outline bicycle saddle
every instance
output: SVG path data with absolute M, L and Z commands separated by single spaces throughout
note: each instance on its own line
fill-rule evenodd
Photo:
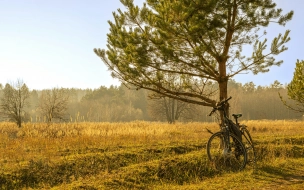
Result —
M 236 119 L 241 117 L 243 115 L 241 114 L 232 114 L 233 117 L 236 118 Z

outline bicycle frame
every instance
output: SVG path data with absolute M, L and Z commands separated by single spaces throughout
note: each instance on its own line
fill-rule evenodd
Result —
M 230 137 L 229 139 L 230 133 L 230 125 L 229 120 L 230 120 L 227 116 L 227 114 L 224 108 L 220 108 L 219 110 L 218 108 L 218 111 L 222 111 L 223 113 L 223 117 L 222 121 L 220 125 L 221 131 L 225 133 L 223 140 L 224 142 L 223 141 L 224 150 L 223 154 L 226 155 L 230 153 L 231 149 L 230 142 Z
M 231 120 L 229 118 L 224 107 L 228 101 L 229 100 L 231 99 L 231 97 L 225 100 L 226 101 L 221 102 L 219 107 L 218 108 L 214 108 L 214 110 L 208 115 L 211 115 L 214 111 L 215 113 L 215 109 L 218 111 L 222 111 L 223 115 L 223 119 L 221 119 L 221 123 L 220 125 L 221 131 L 225 133 L 224 138 L 224 145 L 228 147 L 225 147 L 225 150 L 226 148 L 228 152 L 231 151 L 231 144 L 229 136 L 230 136 L 230 132 L 232 131 L 231 122 L 234 124 L 235 123 Z M 236 125 L 238 125 L 237 118 L 236 119 Z
M 214 112 L 218 111 L 221 113 L 220 124 L 220 131 L 212 134 L 208 141 L 207 146 L 207 152 L 209 159 L 214 162 L 218 168 L 226 167 L 233 170 L 239 167 L 240 170 L 246 166 L 247 162 L 247 154 L 250 150 L 250 162 L 253 162 L 255 165 L 255 153 L 253 143 L 250 135 L 247 129 L 242 125 L 238 122 L 238 118 L 242 116 L 241 114 L 231 114 L 235 118 L 235 122 L 231 119 L 228 116 L 225 108 L 228 102 L 232 97 L 228 97 L 230 98 L 223 100 L 216 105 L 210 113 L 209 116 L 211 116 Z M 246 147 L 242 139 L 243 135 L 245 138 Z M 225 162 L 226 159 L 228 161 L 226 166 Z

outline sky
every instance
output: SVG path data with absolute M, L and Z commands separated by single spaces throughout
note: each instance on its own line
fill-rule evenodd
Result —
M 109 27 L 108 20 L 113 20 L 112 12 L 120 8 L 124 9 L 119 0 L 16 0 L 0 0 L 0 83 L 5 84 L 21 79 L 31 89 L 43 89 L 57 87 L 90 89 L 95 89 L 101 86 L 120 85 L 119 81 L 111 77 L 111 73 L 102 61 L 97 57 L 93 51 L 94 48 L 106 48 L 107 40 L 106 34 L 109 33 Z M 278 60 L 283 60 L 285 62 L 279 67 L 271 67 L 269 73 L 254 75 L 245 73 L 238 75 L 234 78 L 237 82 L 245 83 L 251 81 L 258 85 L 266 86 L 277 80 L 283 84 L 289 83 L 292 79 L 296 61 L 297 59 L 304 60 L 304 53 L 302 45 L 304 44 L 304 10 L 304 0 L 292 0 L 292 2 L 287 0 L 275 0 L 276 4 L 286 12 L 292 10 L 296 11 L 293 18 L 285 27 L 272 25 L 267 28 L 267 37 L 269 40 L 288 29 L 291 30 L 290 36 L 292 40 L 286 45 L 289 49 L 277 57 Z M 145 0 L 134 0 L 135 4 L 142 5 Z

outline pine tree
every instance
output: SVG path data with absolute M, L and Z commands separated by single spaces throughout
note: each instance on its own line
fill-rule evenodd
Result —
M 288 84 L 287 88 L 287 92 L 288 98 L 295 101 L 295 105 L 293 105 L 293 106 L 289 104 L 284 100 L 283 99 L 281 95 L 280 96 L 281 100 L 283 101 L 284 105 L 293 110 L 299 112 L 303 112 L 304 114 L 304 60 L 301 61 L 297 60 L 294 75 L 292 81 Z
M 284 26 L 293 17 L 293 10 L 283 16 L 282 9 L 276 8 L 276 4 L 271 0 L 185 0 L 181 1 L 161 0 L 149 0 L 140 8 L 134 5 L 132 0 L 120 0 L 127 10 L 124 12 L 118 9 L 117 13 L 113 13 L 115 22 L 109 21 L 110 31 L 108 38 L 107 50 L 94 48 L 94 52 L 99 56 L 112 72 L 112 76 L 119 79 L 123 83 L 155 92 L 161 95 L 187 102 L 207 106 L 214 106 L 216 103 L 214 95 L 214 90 L 210 85 L 218 84 L 218 96 L 220 100 L 228 98 L 227 84 L 229 79 L 244 71 L 251 71 L 255 74 L 268 71 L 272 65 L 280 66 L 283 61 L 276 61 L 274 57 L 287 49 L 285 45 L 289 40 L 289 30 L 273 39 L 269 50 L 267 46 L 266 32 L 260 35 L 260 27 L 266 28 L 271 22 Z M 241 49 L 246 45 L 250 45 L 254 48 L 251 56 L 245 56 Z M 177 80 L 170 80 L 173 76 Z

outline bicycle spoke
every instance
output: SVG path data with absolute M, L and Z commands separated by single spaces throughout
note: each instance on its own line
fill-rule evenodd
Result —
M 218 132 L 211 136 L 207 144 L 207 153 L 210 160 L 212 162 L 216 169 L 220 170 L 231 171 L 237 171 L 241 170 L 245 167 L 246 163 L 246 151 L 243 145 L 237 138 L 237 137 L 232 134 L 231 133 L 229 138 L 231 143 L 229 148 L 229 144 L 226 143 L 227 140 L 224 139 L 224 135 L 226 135 L 222 132 Z

